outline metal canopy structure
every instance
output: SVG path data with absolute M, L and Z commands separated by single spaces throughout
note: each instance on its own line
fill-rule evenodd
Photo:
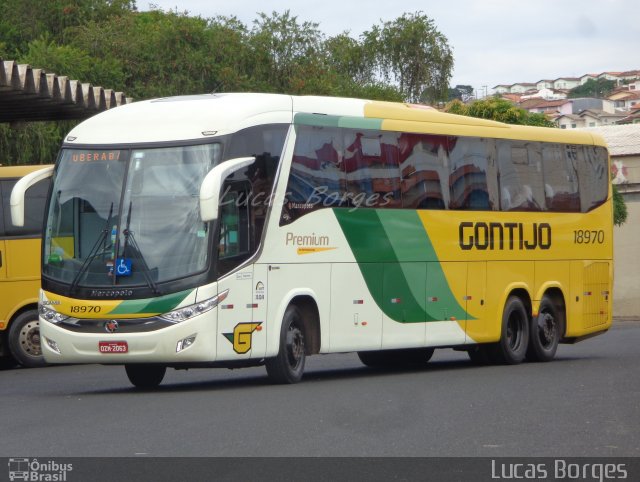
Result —
M 132 102 L 132 98 L 128 98 L 122 93 L 85 83 L 39 69 L 26 64 L 18 64 L 14 61 L 0 59 L 0 122 L 37 121 L 85 119 L 101 111 Z

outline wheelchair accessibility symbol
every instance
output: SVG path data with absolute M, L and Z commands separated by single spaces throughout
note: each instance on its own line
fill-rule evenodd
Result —
M 115 268 L 116 276 L 131 276 L 131 270 L 132 264 L 131 259 L 127 258 L 117 258 Z

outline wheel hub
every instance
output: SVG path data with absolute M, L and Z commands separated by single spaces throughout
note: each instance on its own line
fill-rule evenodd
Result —
M 26 354 L 33 356 L 41 356 L 42 352 L 40 343 L 39 322 L 34 320 L 24 325 L 24 326 L 20 332 L 19 339 L 20 345 Z

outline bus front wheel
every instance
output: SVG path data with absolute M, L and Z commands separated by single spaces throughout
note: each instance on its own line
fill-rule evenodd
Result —
M 501 336 L 499 342 L 492 346 L 490 357 L 494 362 L 512 365 L 521 363 L 526 357 L 529 341 L 529 316 L 526 308 L 520 297 L 516 296 L 510 296 L 505 304 L 502 321 Z
M 164 378 L 166 371 L 166 366 L 157 365 L 133 364 L 129 364 L 124 367 L 128 378 L 133 385 L 138 388 L 149 389 L 158 387 Z
M 306 350 L 302 316 L 299 309 L 294 305 L 290 305 L 287 309 L 283 318 L 281 330 L 279 351 L 276 357 L 266 359 L 265 362 L 267 373 L 272 382 L 280 384 L 291 384 L 299 382 L 302 378 L 306 359 Z
M 32 368 L 44 366 L 45 362 L 42 353 L 39 325 L 39 318 L 37 310 L 30 310 L 22 313 L 14 319 L 9 330 L 8 339 L 9 349 L 13 358 L 21 365 Z

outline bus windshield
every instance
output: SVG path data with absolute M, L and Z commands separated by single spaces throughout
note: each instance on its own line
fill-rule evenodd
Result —
M 71 285 L 71 292 L 77 287 L 146 286 L 156 291 L 156 284 L 201 272 L 207 268 L 209 235 L 208 224 L 201 221 L 199 213 L 199 190 L 203 177 L 221 160 L 221 143 L 203 145 L 123 150 L 111 149 L 87 150 L 63 149 L 54 179 L 44 241 L 43 274 L 55 281 Z

